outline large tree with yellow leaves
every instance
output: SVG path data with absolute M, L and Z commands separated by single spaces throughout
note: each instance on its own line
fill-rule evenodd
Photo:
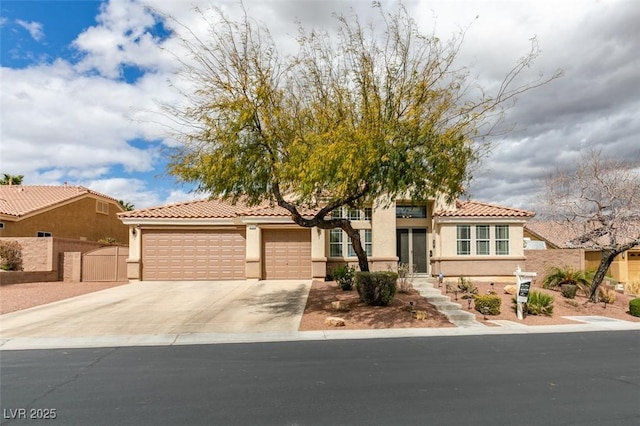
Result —
M 184 181 L 196 183 L 199 190 L 215 196 L 257 204 L 268 200 L 288 210 L 296 225 L 325 229 L 342 228 L 350 238 L 362 271 L 368 271 L 367 257 L 358 234 L 349 221 L 331 213 L 343 206 L 359 208 L 372 203 L 390 204 L 397 196 L 408 196 L 419 202 L 441 194 L 451 200 L 463 193 L 472 166 L 482 157 L 489 136 L 506 103 L 519 93 L 549 81 L 542 78 L 522 84 L 514 83 L 522 70 L 529 66 L 538 53 L 536 45 L 506 73 L 502 84 L 489 96 L 469 78 L 469 71 L 454 64 L 465 33 L 444 43 L 433 34 L 424 34 L 402 5 L 389 14 L 374 3 L 379 12 L 377 24 L 363 25 L 357 15 L 335 15 L 338 30 L 334 33 L 300 28 L 297 39 L 298 51 L 288 55 L 281 53 L 266 26 L 247 17 L 235 22 L 215 8 L 200 14 L 210 29 L 207 39 L 198 38 L 187 29 L 182 39 L 191 56 L 178 58 L 195 90 L 187 93 L 183 106 L 167 108 L 170 114 L 182 124 L 176 136 L 182 144 L 173 156 L 168 170 Z M 313 217 L 300 214 L 301 208 L 315 207 L 317 212 Z

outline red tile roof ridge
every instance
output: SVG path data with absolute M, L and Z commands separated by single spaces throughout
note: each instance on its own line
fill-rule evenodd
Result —
M 450 217 L 463 217 L 467 216 L 480 217 L 531 217 L 536 216 L 534 212 L 494 204 L 490 203 L 472 200 L 456 200 L 456 210 L 440 210 L 435 212 L 433 216 Z
M 66 201 L 71 200 L 79 196 L 89 194 L 113 201 L 118 204 L 117 199 L 79 185 L 71 185 L 65 184 L 63 185 L 0 185 L 0 198 L 3 202 L 0 205 L 0 213 L 16 216 L 20 216 L 34 212 L 57 204 Z M 33 197 L 29 197 L 25 195 L 33 195 Z

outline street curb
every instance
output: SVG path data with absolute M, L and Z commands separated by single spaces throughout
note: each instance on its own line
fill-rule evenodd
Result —
M 497 327 L 418 328 L 361 330 L 332 330 L 289 332 L 241 333 L 191 333 L 152 335 L 66 337 L 26 338 L 22 337 L 0 339 L 0 351 L 47 349 L 97 348 L 118 347 L 171 346 L 222 344 L 321 341 L 363 339 L 377 339 L 431 337 L 442 337 L 494 335 L 535 334 L 609 331 L 640 331 L 640 323 L 619 320 L 596 324 L 592 323 L 537 326 L 514 325 L 497 323 Z

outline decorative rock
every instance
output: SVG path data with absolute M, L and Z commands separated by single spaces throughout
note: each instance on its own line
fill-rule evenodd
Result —
M 504 293 L 507 294 L 514 295 L 516 294 L 517 286 L 515 285 L 505 285 L 504 289 Z
M 343 301 L 335 301 L 331 303 L 331 305 L 332 309 L 339 312 L 346 312 L 350 311 L 350 307 L 349 304 Z
M 416 319 L 421 320 L 425 320 L 427 317 L 427 312 L 423 310 L 414 310 L 412 313 L 413 317 Z
M 337 317 L 327 317 L 325 320 L 325 325 L 337 327 L 341 327 L 346 325 L 344 319 Z

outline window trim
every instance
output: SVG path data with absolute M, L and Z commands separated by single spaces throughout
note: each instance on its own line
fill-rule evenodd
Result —
M 396 204 L 395 211 L 396 219 L 424 219 L 428 218 L 428 213 L 426 205 L 416 205 L 400 204 Z
M 510 255 L 510 229 L 509 225 L 495 225 L 495 239 L 494 237 L 495 245 L 495 256 L 506 256 Z M 506 230 L 506 236 L 502 236 L 502 238 L 499 238 L 499 233 L 498 229 L 502 229 Z M 499 249 L 500 243 L 506 244 L 506 250 Z
M 475 255 L 480 256 L 487 256 L 491 254 L 491 238 L 490 225 L 486 225 L 482 224 L 483 225 L 474 225 L 475 229 Z M 486 230 L 486 237 L 481 237 L 478 231 L 482 229 Z M 486 250 L 480 250 L 480 243 L 484 243 Z
M 110 208 L 109 207 L 109 203 L 101 200 L 96 200 L 96 212 L 100 214 L 104 214 L 108 216 Z
M 344 231 L 338 228 L 334 228 L 329 230 L 329 257 L 343 257 L 344 251 Z M 336 252 L 339 252 L 339 255 L 334 255 L 332 249 L 334 247 L 338 248 Z M 336 241 L 332 241 L 332 235 L 336 235 L 339 237 Z
M 329 230 L 329 258 L 358 258 L 351 244 L 351 240 L 344 230 L 338 228 Z M 359 229 L 358 231 L 360 235 L 362 245 L 367 257 L 371 257 L 373 252 L 373 244 L 372 229 Z M 331 234 L 337 235 L 340 231 L 340 255 L 335 255 L 332 251 L 332 247 L 338 247 L 338 241 L 332 241 Z
M 459 256 L 468 256 L 472 255 L 472 249 L 471 245 L 472 241 L 471 232 L 471 225 L 458 224 L 460 225 L 456 225 L 456 254 Z M 468 238 L 462 238 L 461 232 L 464 228 L 468 233 Z M 464 242 L 468 249 L 462 250 Z

